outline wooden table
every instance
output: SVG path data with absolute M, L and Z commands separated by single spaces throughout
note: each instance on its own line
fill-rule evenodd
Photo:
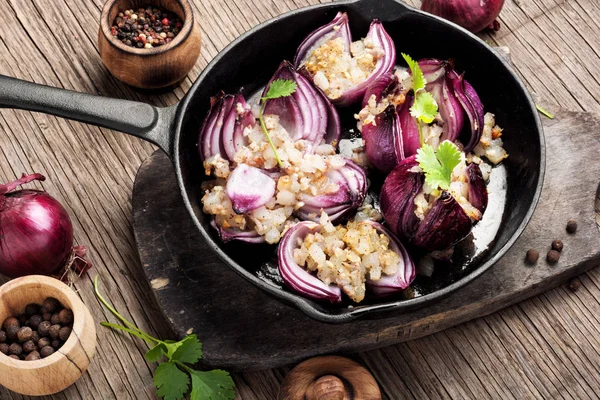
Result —
M 357 355 L 375 375 L 387 399 L 410 398 L 595 398 L 600 392 L 600 269 L 594 269 L 580 277 L 582 286 L 576 293 L 563 286 L 497 313 L 415 341 Z M 12 110 L 0 110 L 0 181 L 8 181 L 24 172 L 39 172 L 50 178 L 41 186 L 66 205 L 74 221 L 76 242 L 89 246 L 95 270 L 74 286 L 97 320 L 114 320 L 93 296 L 92 278 L 97 272 L 105 284 L 103 291 L 118 310 L 144 330 L 167 339 L 172 335 L 152 298 L 141 269 L 132 232 L 131 195 L 135 174 L 142 161 L 155 150 L 152 145 L 122 134 L 46 115 Z M 143 101 L 164 107 L 179 100 L 211 58 L 237 36 L 261 22 L 288 10 L 318 2 L 314 0 L 193 0 L 195 11 L 203 27 L 204 43 L 201 56 L 188 78 L 174 91 L 159 95 L 136 92 L 115 80 L 102 65 L 95 42 L 103 0 L 0 0 L 0 73 L 40 83 L 84 92 Z M 500 32 L 482 35 L 490 44 L 510 47 L 515 68 L 535 95 L 538 102 L 551 111 L 560 108 L 600 113 L 600 5 L 597 0 L 507 0 L 502 15 Z M 98 352 L 87 373 L 74 385 L 53 399 L 152 399 L 156 397 L 151 375 L 156 365 L 145 361 L 146 345 L 135 338 L 98 327 Z M 273 399 L 289 367 L 272 370 L 234 374 L 238 392 L 242 399 Z M 0 388 L 1 399 L 24 398 Z

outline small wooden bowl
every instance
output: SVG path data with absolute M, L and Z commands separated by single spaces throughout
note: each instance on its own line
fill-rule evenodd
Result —
M 190 3 L 186 0 L 108 0 L 102 10 L 98 38 L 98 44 L 101 57 L 105 65 L 114 76 L 129 85 L 144 89 L 156 89 L 170 86 L 182 80 L 193 67 L 200 53 L 201 43 L 201 35 L 199 26 L 195 21 L 193 12 Z M 127 46 L 111 35 L 110 29 L 118 13 L 128 9 L 136 9 L 148 5 L 166 9 L 174 13 L 183 21 L 183 25 L 179 33 L 169 43 L 149 49 Z
M 32 303 L 40 304 L 48 297 L 54 297 L 65 307 L 70 308 L 74 314 L 73 330 L 70 336 L 60 349 L 44 359 L 33 361 L 14 360 L 0 352 L 0 384 L 15 392 L 25 395 L 37 396 L 54 394 L 67 388 L 80 378 L 87 368 L 95 353 L 96 339 L 95 323 L 89 311 L 74 292 L 66 285 L 56 279 L 44 276 L 33 275 L 15 279 L 0 287 L 0 324 L 9 317 L 19 315 L 24 313 L 26 305 Z

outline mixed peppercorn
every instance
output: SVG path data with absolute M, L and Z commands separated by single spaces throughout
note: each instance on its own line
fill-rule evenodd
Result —
M 14 359 L 29 361 L 38 360 L 49 356 L 61 347 L 71 334 L 74 317 L 72 310 L 63 307 L 56 298 L 46 298 L 41 306 L 37 304 L 30 304 L 26 306 L 25 313 L 16 317 L 7 318 L 2 324 L 2 330 L 0 330 L 0 352 Z
M 180 31 L 183 24 L 181 20 L 173 13 L 161 8 L 147 7 L 135 10 L 131 9 L 118 13 L 111 29 L 112 36 L 128 46 L 140 48 L 151 48 L 163 45 L 170 42 Z

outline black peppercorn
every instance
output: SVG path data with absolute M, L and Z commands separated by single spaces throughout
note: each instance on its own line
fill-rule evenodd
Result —
M 11 326 L 16 326 L 18 329 L 20 326 L 18 319 L 13 317 L 9 317 L 11 318 L 7 318 L 4 322 L 3 327 L 5 331 Z
M 39 314 L 40 306 L 37 304 L 35 304 L 31 303 L 33 304 L 28 304 L 25 309 L 25 313 L 27 317 L 30 317 L 36 314 Z
M 42 316 L 38 314 L 35 314 L 30 317 L 27 323 L 27 325 L 31 327 L 33 330 L 37 330 L 37 329 L 39 325 L 43 320 Z
M 537 250 L 533 249 L 529 249 L 526 254 L 526 261 L 531 264 L 535 264 L 538 261 L 539 257 L 539 253 Z
M 13 359 L 20 360 L 19 356 L 15 355 L 9 355 L 9 358 Z
M 62 325 L 67 325 L 72 323 L 74 319 L 74 315 L 72 311 L 69 309 L 64 309 L 59 313 L 60 319 L 60 323 L 64 324 Z
M 0 329 L 0 343 L 5 343 L 7 339 L 7 335 L 5 331 L 1 331 Z
M 9 345 L 6 343 L 1 343 L 0 346 L 0 352 L 6 355 L 7 354 L 8 354 L 9 349 Z
M 547 258 L 546 258 L 548 263 L 553 264 L 557 263 L 560 257 L 560 253 L 558 251 L 554 250 L 550 250 L 547 254 Z
M 31 340 L 35 342 L 33 343 L 37 343 L 40 339 L 41 338 L 38 332 L 36 331 L 38 330 L 34 330 L 32 334 L 32 338 Z
M 45 299 L 42 305 L 42 310 L 43 308 L 44 312 L 53 313 L 57 311 L 60 304 L 57 299 L 50 297 L 46 299 Z
M 25 353 L 29 353 L 36 350 L 37 349 L 37 345 L 31 340 L 27 341 L 22 345 L 23 350 Z
M 56 339 L 51 342 L 51 346 L 56 350 L 57 350 L 61 347 L 63 342 L 60 340 Z
M 18 326 L 12 325 L 6 329 L 7 339 L 7 340 L 12 341 L 16 341 L 17 339 L 17 335 L 20 328 Z
M 29 327 L 24 327 L 20 328 L 17 334 L 18 341 L 22 343 L 28 341 L 32 339 L 33 332 L 31 328 Z
M 62 341 L 66 341 L 70 335 L 71 333 L 71 328 L 67 326 L 60 329 L 59 336 L 59 337 Z
M 38 332 L 40 336 L 44 337 L 49 335 L 50 327 L 53 325 L 48 321 L 44 321 L 40 323 L 38 327 Z
M 40 349 L 44 347 L 52 345 L 50 339 L 46 337 L 43 337 L 39 339 L 37 343 L 38 348 Z
M 567 232 L 572 234 L 576 232 L 577 230 L 577 222 L 574 220 L 568 220 L 567 224 L 566 229 Z
M 59 337 L 59 333 L 61 328 L 61 326 L 57 324 L 53 325 L 52 325 L 49 330 L 49 335 L 52 339 L 56 339 Z
M 581 281 L 576 276 L 569 281 L 569 288 L 572 292 L 576 292 L 580 287 L 581 285 Z
M 9 354 L 16 355 L 18 355 L 17 356 L 21 354 L 23 350 L 21 345 L 17 343 L 14 343 L 9 346 Z
M 53 354 L 54 353 L 54 349 L 50 346 L 45 346 L 40 350 L 40 354 L 42 358 L 45 358 Z
M 52 314 L 48 312 L 44 312 L 42 315 L 43 322 L 44 321 L 50 321 L 50 320 L 52 316 Z
M 59 313 L 54 313 L 56 314 L 53 314 L 50 320 L 51 324 L 54 325 L 59 324 L 61 323 Z
M 563 248 L 563 245 L 562 241 L 557 239 L 558 240 L 554 240 L 551 245 L 552 249 L 557 251 L 560 252 L 561 252 Z
M 33 351 L 25 357 L 25 361 L 31 361 L 40 360 L 41 358 L 40 353 L 37 351 Z

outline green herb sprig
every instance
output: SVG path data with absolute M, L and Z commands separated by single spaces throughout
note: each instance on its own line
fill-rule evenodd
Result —
M 536 104 L 536 107 L 539 112 L 545 116 L 550 119 L 554 119 L 555 118 L 553 114 L 551 114 L 551 113 L 540 106 Z
M 461 161 L 461 154 L 456 145 L 446 140 L 439 145 L 436 152 L 428 143 L 424 145 L 418 150 L 416 159 L 424 173 L 426 182 L 435 189 L 439 188 L 445 190 L 450 189 L 452 171 Z
M 202 344 L 193 333 L 180 341 L 164 340 L 157 339 L 142 331 L 122 316 L 103 298 L 98 289 L 98 275 L 94 280 L 94 288 L 96 296 L 106 308 L 126 326 L 105 322 L 99 325 L 113 329 L 127 332 L 147 342 L 151 347 L 144 357 L 150 362 L 158 362 L 159 365 L 155 372 L 153 380 L 158 396 L 166 400 L 180 400 L 190 391 L 190 400 L 231 400 L 235 398 L 234 383 L 228 372 L 222 370 L 202 371 L 195 370 L 189 366 L 198 362 L 202 357 Z M 191 379 L 191 392 L 190 389 L 190 377 Z
M 410 68 L 413 82 L 413 90 L 415 97 L 414 102 L 410 110 L 411 115 L 417 120 L 417 125 L 419 133 L 420 142 L 423 147 L 424 144 L 424 139 L 422 131 L 422 122 L 427 124 L 432 123 L 438 110 L 438 104 L 430 93 L 425 91 L 425 88 L 427 81 L 418 63 L 405 53 L 400 53 Z
M 277 153 L 274 145 L 271 139 L 265 124 L 263 116 L 266 105 L 268 100 L 280 98 L 289 96 L 295 92 L 297 88 L 296 82 L 289 80 L 277 79 L 270 83 L 269 89 L 264 97 L 261 97 L 261 105 L 258 117 L 263 131 L 273 151 L 279 166 L 283 167 L 282 163 Z

